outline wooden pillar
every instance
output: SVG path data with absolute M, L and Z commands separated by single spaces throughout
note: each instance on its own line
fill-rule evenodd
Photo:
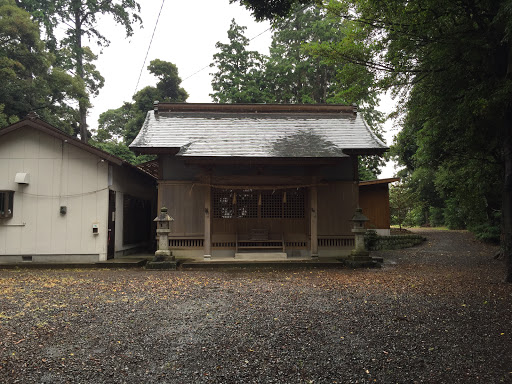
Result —
M 211 219 L 212 215 L 211 198 L 211 186 L 207 185 L 205 193 L 204 216 L 205 214 L 204 221 L 204 260 L 211 260 Z
M 358 156 L 356 155 L 351 155 L 350 157 L 352 162 L 353 174 L 353 180 L 357 182 L 359 181 L 359 177 L 358 162 Z
M 318 221 L 317 217 L 318 205 L 318 193 L 316 184 L 310 188 L 311 204 L 310 221 L 311 243 L 311 258 L 318 258 L 318 226 L 317 221 Z
M 157 210 L 156 208 L 157 214 L 156 212 L 157 215 L 159 211 L 163 204 L 162 200 L 163 198 L 162 185 L 161 187 L 160 181 L 164 180 L 164 171 L 163 173 L 164 166 L 164 162 L 163 155 L 159 155 L 157 159 L 158 163 L 158 168 L 157 189 Z

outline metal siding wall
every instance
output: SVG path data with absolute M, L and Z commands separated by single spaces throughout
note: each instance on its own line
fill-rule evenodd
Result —
M 61 255 L 98 254 L 100 258 L 106 252 L 106 216 L 108 199 L 107 180 L 107 163 L 100 162 L 97 157 L 68 144 L 64 144 L 64 161 L 62 165 L 62 141 L 32 129 L 28 128 L 15 131 L 3 137 L 0 146 L 0 189 L 14 189 L 14 215 L 12 219 L 0 221 L 0 255 Z M 30 183 L 26 185 L 19 185 L 13 182 L 16 172 L 26 172 L 30 174 Z M 100 235 L 92 235 L 92 222 L 98 222 L 100 226 Z M 61 205 L 67 206 L 68 210 L 66 215 L 60 215 L 59 209 Z

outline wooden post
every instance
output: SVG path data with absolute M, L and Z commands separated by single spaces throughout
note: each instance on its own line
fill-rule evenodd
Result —
M 211 199 L 211 185 L 207 185 L 205 193 L 204 224 L 204 260 L 211 260 L 211 218 L 212 214 Z
M 311 231 L 311 258 L 318 258 L 318 235 L 317 224 L 318 218 L 317 220 L 318 202 L 318 193 L 316 184 L 310 188 L 311 200 L 310 224 L 311 228 L 310 233 Z
M 358 156 L 356 155 L 351 155 L 350 157 L 352 162 L 353 172 L 353 180 L 357 182 L 359 181 L 359 177 L 358 162 Z

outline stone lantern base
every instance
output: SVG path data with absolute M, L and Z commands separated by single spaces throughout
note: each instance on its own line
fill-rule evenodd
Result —
M 151 261 L 147 263 L 145 267 L 146 269 L 157 270 L 176 270 L 177 268 L 177 262 L 174 260 L 166 260 L 162 261 Z
M 363 249 L 353 249 L 351 253 L 346 260 L 344 260 L 345 264 L 351 268 L 373 268 L 380 267 L 380 264 L 370 256 L 370 254 L 367 250 Z
M 174 256 L 173 256 L 171 251 L 169 250 L 158 250 L 155 252 L 155 256 L 153 260 L 153 261 L 157 262 L 158 261 L 170 260 L 174 260 Z
M 174 256 L 170 250 L 158 250 L 155 252 L 155 256 L 153 260 L 147 263 L 145 268 L 148 269 L 171 270 L 177 270 L 177 263 Z
M 380 268 L 381 266 L 379 263 L 368 255 L 364 256 L 359 256 L 351 255 L 346 259 L 344 261 L 345 265 L 346 265 L 351 268 Z

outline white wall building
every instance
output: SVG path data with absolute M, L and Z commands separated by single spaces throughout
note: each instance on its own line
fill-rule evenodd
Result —
M 151 221 L 156 215 L 155 201 L 156 183 L 153 177 L 118 158 L 82 142 L 37 118 L 32 116 L 0 130 L 0 263 L 19 262 L 96 262 L 137 250 L 151 248 L 153 234 Z

